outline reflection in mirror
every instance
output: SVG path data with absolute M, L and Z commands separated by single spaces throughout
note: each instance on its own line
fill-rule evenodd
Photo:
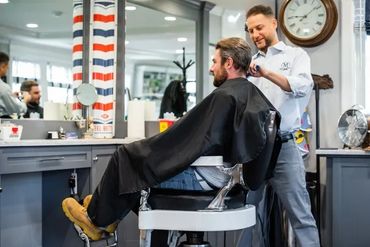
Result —
M 42 95 L 40 103 L 44 108 L 45 112 L 45 119 L 52 119 L 59 118 L 64 119 L 65 115 L 66 103 L 72 103 L 72 47 L 73 1 L 48 0 L 11 0 L 5 4 L 0 4 L 0 50 L 9 54 L 10 60 L 10 68 L 8 72 L 7 81 L 11 86 L 13 91 L 20 91 L 21 83 L 25 80 L 34 80 L 38 82 L 41 88 Z M 48 112 L 50 108 L 54 110 L 58 109 L 63 112 L 60 117 L 55 115 L 48 117 Z
M 127 23 L 126 30 L 125 85 L 129 91 L 132 98 L 137 98 L 145 100 L 150 100 L 155 102 L 155 116 L 159 117 L 161 103 L 166 88 L 175 80 L 183 81 L 183 71 L 173 61 L 177 61 L 183 66 L 183 48 L 185 48 L 185 67 L 190 60 L 195 61 L 195 22 L 193 21 L 173 16 L 135 4 L 127 3 L 126 7 Z M 192 65 L 186 71 L 186 100 L 187 110 L 190 110 L 195 104 L 196 88 L 195 84 L 196 72 L 196 66 Z M 125 97 L 126 105 L 129 97 Z

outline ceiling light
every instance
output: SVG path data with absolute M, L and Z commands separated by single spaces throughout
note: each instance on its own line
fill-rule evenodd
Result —
M 34 23 L 30 23 L 26 24 L 26 27 L 31 28 L 38 28 L 39 27 L 38 24 Z
M 163 18 L 167 21 L 176 21 L 176 17 L 172 16 L 167 16 Z
M 241 14 L 239 13 L 235 15 L 229 15 L 227 19 L 229 23 L 236 23 L 238 20 Z
M 177 41 L 180 42 L 186 42 L 187 40 L 187 38 L 185 37 L 181 37 L 177 38 Z
M 126 5 L 125 10 L 129 11 L 133 11 L 137 9 L 136 8 L 135 6 L 127 6 Z
M 183 52 L 183 50 L 182 49 L 178 49 L 174 52 L 176 52 L 176 54 L 182 54 Z
M 0 4 L 5 4 L 9 3 L 9 0 L 0 0 Z
M 63 12 L 59 10 L 54 10 L 53 12 L 52 10 L 52 15 L 55 17 L 59 17 L 63 15 Z
M 125 42 L 125 45 L 128 45 L 130 43 L 127 39 Z

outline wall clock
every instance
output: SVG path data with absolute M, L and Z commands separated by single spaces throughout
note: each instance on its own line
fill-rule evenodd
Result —
M 323 43 L 329 39 L 333 33 L 337 25 L 338 19 L 338 14 L 336 6 L 333 0 L 285 0 L 280 8 L 279 19 L 280 26 L 282 31 L 291 42 L 297 45 L 307 47 L 311 47 L 319 45 Z

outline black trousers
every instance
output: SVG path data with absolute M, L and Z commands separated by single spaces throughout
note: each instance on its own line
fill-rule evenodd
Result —
M 87 210 L 88 215 L 94 224 L 99 227 L 105 227 L 120 220 L 128 214 L 131 210 L 135 209 L 137 210 L 139 204 L 140 198 L 140 192 L 131 193 L 119 195 L 118 188 L 119 175 L 118 168 L 119 164 L 117 152 L 113 154 L 113 155 L 109 162 L 106 170 L 101 180 L 94 193 L 91 201 Z

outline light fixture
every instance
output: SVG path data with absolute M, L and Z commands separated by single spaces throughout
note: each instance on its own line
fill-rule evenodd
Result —
M 182 49 L 178 49 L 174 52 L 176 52 L 176 54 L 182 54 L 183 52 L 183 50 Z
M 9 0 L 0 0 L 0 4 L 5 4 L 9 3 Z
M 133 11 L 137 9 L 136 8 L 135 6 L 127 6 L 126 5 L 125 10 L 129 11 Z
M 26 24 L 26 27 L 31 28 L 38 28 L 39 27 L 38 24 L 34 23 L 30 23 Z
M 59 10 L 54 10 L 53 12 L 52 10 L 52 15 L 55 17 L 61 17 L 63 14 L 63 12 Z
M 185 37 L 181 37 L 177 38 L 177 41 L 180 42 L 186 42 L 187 40 L 187 38 Z
M 227 18 L 228 22 L 231 23 L 236 23 L 238 20 L 241 14 L 239 13 L 235 14 L 237 15 L 232 15 L 230 14 Z
M 172 16 L 167 16 L 163 18 L 167 21 L 176 21 L 176 17 Z

